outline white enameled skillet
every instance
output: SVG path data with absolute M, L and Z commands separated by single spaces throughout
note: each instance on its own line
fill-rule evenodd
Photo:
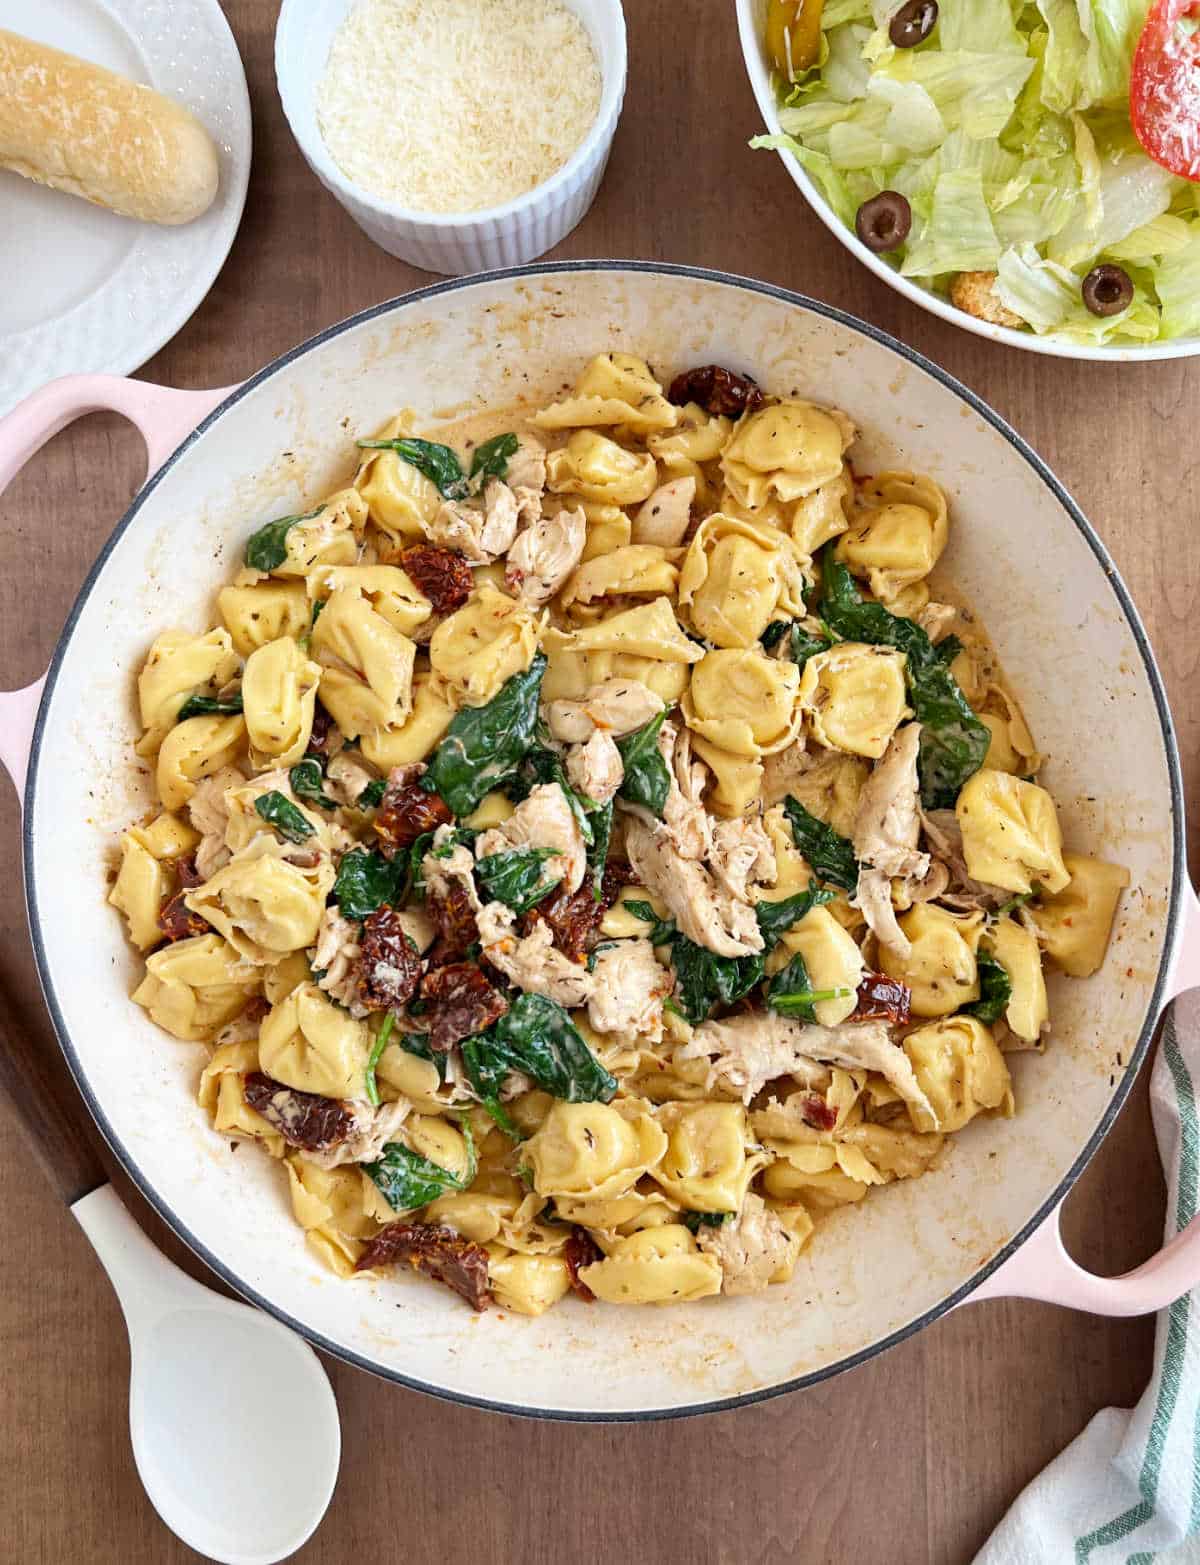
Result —
M 1128 1278 L 1103 1280 L 1079 1271 L 1060 1248 L 1056 1210 L 1123 1104 L 1167 998 L 1200 979 L 1200 923 L 1184 867 L 1181 774 L 1165 695 L 1134 606 L 1101 542 L 1056 479 L 1011 429 L 967 390 L 896 341 L 826 306 L 747 279 L 652 263 L 559 263 L 447 282 L 372 309 L 318 335 L 232 390 L 184 393 L 104 376 L 54 382 L 0 423 L 0 488 L 51 433 L 95 407 L 123 411 L 145 434 L 151 474 L 87 577 L 43 683 L 0 702 L 0 753 L 24 788 L 25 886 L 40 977 L 68 1063 L 103 1133 L 149 1202 L 229 1284 L 330 1352 L 387 1378 L 474 1405 L 564 1419 L 649 1418 L 738 1405 L 824 1378 L 924 1326 L 966 1298 L 1021 1294 L 1115 1315 L 1154 1310 L 1200 1280 L 1200 1229 L 1192 1228 Z M 711 360 L 753 373 L 769 390 L 799 393 L 847 409 L 863 431 L 853 456 L 859 470 L 903 467 L 934 473 L 950 493 L 954 528 L 944 570 L 984 617 L 1041 745 L 1069 846 L 1123 862 L 1132 871 L 1106 966 L 1092 980 L 1051 982 L 1054 1031 L 1045 1055 L 1011 1055 L 1019 1114 L 971 1124 L 932 1175 L 886 1188 L 821 1224 L 791 1283 L 761 1295 L 660 1310 L 589 1307 L 572 1298 L 536 1321 L 494 1310 L 478 1318 L 437 1287 L 406 1277 L 346 1285 L 322 1270 L 294 1227 L 278 1166 L 215 1135 L 193 1099 L 203 1051 L 161 1035 L 127 999 L 139 966 L 103 893 L 115 834 L 150 802 L 132 759 L 134 674 L 159 629 L 210 624 L 214 590 L 236 567 L 246 535 L 266 518 L 297 511 L 353 471 L 353 438 L 408 405 L 427 421 L 548 398 L 595 352 L 635 350 L 663 375 Z

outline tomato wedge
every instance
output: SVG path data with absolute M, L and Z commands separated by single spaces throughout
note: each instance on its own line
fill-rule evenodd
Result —
M 1181 177 L 1200 182 L 1200 0 L 1155 0 L 1139 39 L 1132 64 L 1130 91 L 1130 111 L 1134 133 L 1149 157 Z

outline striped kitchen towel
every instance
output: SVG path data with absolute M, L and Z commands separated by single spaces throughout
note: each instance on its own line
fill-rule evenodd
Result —
M 1131 1410 L 1107 1409 L 1096 1415 L 1084 1430 L 1019 1497 L 976 1559 L 976 1565 L 1151 1565 L 1182 1565 L 1200 1562 L 1200 1288 L 1158 1315 L 1153 1376 L 1140 1402 Z M 1167 1017 L 1151 1083 L 1153 1121 L 1169 1186 L 1166 1237 L 1172 1238 L 1196 1213 L 1200 1140 L 1195 1091 L 1200 1082 L 1200 990 L 1176 999 Z

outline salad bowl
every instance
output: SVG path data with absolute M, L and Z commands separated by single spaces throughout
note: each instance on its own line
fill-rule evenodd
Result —
M 1036 353 L 1081 360 L 1128 363 L 1188 357 L 1200 354 L 1200 323 L 1190 332 L 1143 341 L 1090 341 L 1086 314 L 1077 311 L 1076 331 L 1047 329 L 1040 332 L 998 323 L 958 307 L 950 298 L 904 273 L 887 255 L 874 252 L 855 232 L 853 202 L 840 214 L 811 170 L 821 163 L 789 148 L 765 35 L 770 0 L 736 0 L 737 23 L 746 70 L 767 134 L 762 143 L 774 147 L 804 200 L 850 253 L 901 295 L 937 316 L 989 340 Z M 1154 217 L 1154 187 L 1172 177 L 1139 151 L 1126 122 L 1119 136 L 1122 151 L 1115 153 L 1111 171 L 1119 188 L 1116 198 L 1134 215 L 1123 227 L 1122 235 Z M 1021 272 L 1019 283 L 1032 309 L 1056 299 L 1067 285 L 1079 288 L 1069 270 L 1041 269 L 1042 262 L 1026 245 L 1025 254 L 1034 266 L 1013 264 Z M 1196 272 L 1179 278 L 1184 296 L 1200 295 L 1200 229 L 1193 241 Z M 964 32 L 970 32 L 970 18 L 987 17 L 988 6 L 972 0 L 959 6 Z M 1039 193 L 1029 190 L 1026 198 L 1034 208 L 1061 195 L 1048 186 Z M 899 7 L 898 1 L 863 7 L 872 16 L 885 18 Z M 985 157 L 980 140 L 967 150 L 966 163 Z M 1083 261 L 1080 270 L 1109 255 L 1099 252 Z M 1070 81 L 1075 65 L 1065 60 L 1062 69 L 1065 81 Z M 1135 160 L 1145 174 L 1143 181 L 1130 176 Z M 1110 258 L 1123 261 L 1139 277 L 1139 269 L 1118 253 Z M 987 55 L 981 50 L 972 57 L 986 64 Z M 962 267 L 969 278 L 985 275 Z M 1102 177 L 1098 166 L 1093 170 L 1098 185 Z M 830 0 L 825 15 L 832 11 L 836 0 Z M 880 176 L 886 179 L 894 172 L 889 168 Z M 853 8 L 840 4 L 838 14 Z M 960 230 L 964 219 L 950 224 Z M 931 101 L 926 107 L 937 116 Z M 961 270 L 957 264 L 944 270 Z M 1093 329 L 1103 324 L 1092 320 Z
M 330 1353 L 391 1380 L 468 1404 L 534 1416 L 591 1420 L 655 1418 L 739 1405 L 825 1378 L 912 1334 L 971 1296 L 1029 1295 L 1117 1315 L 1156 1309 L 1200 1279 L 1200 1229 L 1189 1231 L 1125 1279 L 1092 1278 L 1069 1261 L 1058 1239 L 1056 1210 L 1122 1107 L 1169 995 L 1200 981 L 1200 923 L 1184 867 L 1180 768 L 1164 692 L 1137 613 L 1101 541 L 1044 464 L 976 397 L 910 350 L 834 309 L 767 285 L 722 274 L 646 263 L 557 263 L 443 283 L 368 310 L 297 347 L 234 389 L 186 393 L 103 376 L 54 382 L 0 423 L 0 488 L 52 432 L 99 406 L 130 416 L 146 437 L 151 473 L 84 583 L 43 684 L 0 698 L 0 755 L 23 789 L 25 894 L 41 982 L 69 1066 L 104 1135 L 148 1201 L 225 1282 Z M 662 373 L 714 361 L 851 411 L 859 426 L 858 469 L 911 468 L 935 473 L 950 495 L 953 523 L 946 572 L 984 618 L 1043 749 L 1069 846 L 1122 862 L 1131 872 L 1106 965 L 1089 980 L 1052 984 L 1053 1033 L 1045 1052 L 1010 1055 L 1019 1113 L 974 1123 L 926 1178 L 893 1184 L 823 1222 L 787 1286 L 657 1311 L 588 1306 L 574 1298 L 538 1319 L 471 1312 L 449 1294 L 408 1277 L 346 1283 L 331 1276 L 298 1237 L 270 1160 L 236 1155 L 194 1102 L 203 1049 L 165 1038 L 129 999 L 136 963 L 105 893 L 113 833 L 146 808 L 145 780 L 133 766 L 132 671 L 163 622 L 197 626 L 245 539 L 264 518 L 297 511 L 346 472 L 353 430 L 378 427 L 396 407 L 411 406 L 426 424 L 476 409 L 535 405 L 591 354 L 633 347 Z

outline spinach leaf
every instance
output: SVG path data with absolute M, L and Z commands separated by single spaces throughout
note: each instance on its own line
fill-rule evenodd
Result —
M 790 628 L 790 622 L 783 620 L 774 620 L 767 625 L 759 638 L 764 649 L 770 651 L 788 632 Z
M 467 1145 L 468 1165 L 466 1172 L 460 1176 L 442 1167 L 400 1143 L 386 1143 L 377 1162 L 361 1165 L 394 1210 L 403 1212 L 423 1207 L 447 1192 L 465 1190 L 474 1180 L 477 1164 L 473 1136 L 467 1119 L 463 1117 L 458 1123 Z
M 823 1001 L 848 997 L 853 991 L 845 987 L 813 991 L 804 957 L 797 953 L 783 970 L 775 975 L 768 986 L 766 1000 L 768 1008 L 788 1017 L 794 1017 L 810 1023 L 816 1023 L 815 1004 Z
M 522 1071 L 553 1096 L 566 1101 L 611 1101 L 619 1084 L 598 1061 L 571 1022 L 567 1012 L 554 1001 L 535 993 L 521 993 L 488 1031 L 471 1040 L 472 1065 L 468 1065 L 468 1077 L 474 1068 L 491 1096 L 496 1096 L 504 1074 L 511 1069 Z M 462 1046 L 466 1060 L 468 1044 Z
M 361 921 L 384 904 L 394 904 L 399 900 L 406 875 L 407 864 L 401 856 L 390 862 L 380 853 L 362 848 L 357 848 L 343 854 L 331 894 L 343 916 L 349 919 Z
M 847 891 L 853 891 L 857 886 L 858 864 L 849 841 L 810 813 L 800 802 L 790 795 L 784 800 L 784 808 L 797 847 L 818 877 Z
M 469 815 L 487 793 L 509 779 L 533 744 L 540 688 L 547 660 L 539 651 L 527 670 L 510 678 L 491 701 L 481 707 L 460 709 L 432 758 L 421 782 L 426 791 L 437 792 L 457 817 Z
M 814 880 L 806 890 L 775 902 L 761 901 L 756 905 L 756 917 L 765 943 L 761 952 L 740 957 L 721 957 L 676 932 L 672 939 L 672 965 L 675 971 L 679 1002 L 688 1020 L 695 1025 L 706 1019 L 716 1003 L 731 1004 L 747 995 L 764 977 L 766 959 L 782 935 L 814 907 L 832 900 L 833 894 L 818 887 Z
M 446 445 L 414 437 L 376 440 L 359 440 L 356 444 L 363 450 L 392 450 L 403 460 L 414 467 L 435 485 L 446 499 L 461 499 L 469 493 L 469 486 L 456 453 Z
M 694 1235 L 703 1227 L 719 1227 L 732 1220 L 735 1215 L 733 1211 L 713 1212 L 686 1211 L 682 1215 L 682 1222 Z
M 587 862 L 592 874 L 593 899 L 600 902 L 603 892 L 603 883 L 614 817 L 614 801 L 610 799 L 608 803 L 591 811 L 587 817 L 592 836 L 592 840 L 587 852 Z
M 1004 1013 L 1012 994 L 1012 983 L 1007 969 L 992 954 L 981 950 L 977 955 L 977 965 L 982 997 L 976 1002 L 962 1008 L 963 1012 L 989 1024 L 995 1023 Z
M 811 656 L 829 650 L 833 643 L 831 638 L 815 635 L 806 630 L 802 625 L 797 623 L 792 626 L 789 644 L 789 658 L 802 670 Z
M 518 438 L 515 433 L 510 432 L 501 434 L 481 443 L 475 450 L 470 469 L 470 479 L 479 479 L 481 487 L 489 477 L 504 479 L 507 474 L 508 461 L 518 448 Z
M 240 691 L 227 700 L 221 700 L 201 695 L 192 695 L 187 698 L 177 713 L 175 721 L 181 722 L 196 716 L 213 715 L 234 715 L 243 712 L 243 698 Z
M 483 1106 L 498 1126 L 515 1142 L 524 1139 L 499 1099 L 499 1094 L 510 1067 L 503 1055 L 490 1047 L 490 1034 L 484 1033 L 462 1041 L 460 1051 L 467 1079 Z
M 437 1069 L 440 1082 L 444 1083 L 446 1079 L 448 1058 L 447 1053 L 435 1051 L 429 1046 L 429 1033 L 399 1033 L 394 1040 L 401 1049 L 410 1054 L 433 1063 Z
M 647 937 L 654 946 L 670 943 L 676 936 L 677 932 L 675 922 L 671 919 L 660 920 L 649 902 L 632 898 L 622 905 L 635 917 L 653 926 Z
M 527 911 L 555 890 L 561 882 L 561 875 L 548 882 L 543 882 L 543 865 L 549 859 L 558 856 L 554 849 L 527 847 L 487 855 L 476 862 L 475 873 L 489 900 L 497 900 L 519 913 Z
M 387 785 L 385 779 L 374 779 L 359 794 L 356 800 L 356 807 L 362 810 L 372 807 L 377 807 L 381 802 Z
M 290 787 L 296 796 L 329 811 L 338 808 L 337 801 L 324 794 L 322 786 L 324 779 L 321 763 L 315 757 L 308 757 L 294 765 L 289 772 Z
M 380 1102 L 376 1077 L 376 1069 L 379 1061 L 386 1048 L 395 1023 L 395 1015 L 389 1010 L 385 1015 L 378 1031 L 375 1036 L 365 1069 L 365 1089 L 368 1102 L 377 1108 Z
M 824 905 L 834 900 L 835 894 L 818 886 L 816 880 L 811 880 L 806 890 L 776 901 L 761 900 L 756 906 L 756 916 L 759 928 L 764 938 L 764 954 L 768 954 L 788 930 L 815 907 Z
M 982 766 L 990 741 L 990 731 L 971 708 L 950 671 L 923 629 L 911 620 L 894 615 L 881 604 L 863 600 L 846 566 L 826 549 L 822 565 L 823 596 L 822 611 L 827 622 L 844 639 L 894 647 L 906 654 L 906 682 L 915 717 L 922 725 L 918 763 L 922 801 L 927 809 L 953 806 L 962 786 Z
M 661 814 L 670 790 L 670 776 L 666 762 L 658 748 L 657 739 L 666 716 L 665 709 L 642 727 L 616 740 L 624 768 L 624 777 L 618 791 L 621 797 L 645 807 L 657 816 Z
M 272 790 L 256 798 L 254 804 L 257 814 L 277 831 L 286 840 L 295 844 L 303 843 L 316 830 L 298 808 L 279 791 Z
M 1041 895 L 1042 889 L 1039 882 L 1032 882 L 1030 892 L 1020 893 L 1014 895 L 995 910 L 994 918 L 999 919 L 1025 905 L 1035 898 Z
M 937 643 L 935 649 L 937 656 L 948 667 L 964 649 L 961 641 L 956 635 L 950 634 Z
M 245 554 L 245 564 L 252 569 L 269 572 L 283 564 L 287 554 L 287 535 L 296 524 L 315 518 L 324 508 L 323 504 L 302 515 L 288 516 L 269 522 L 252 534 L 247 544 Z

